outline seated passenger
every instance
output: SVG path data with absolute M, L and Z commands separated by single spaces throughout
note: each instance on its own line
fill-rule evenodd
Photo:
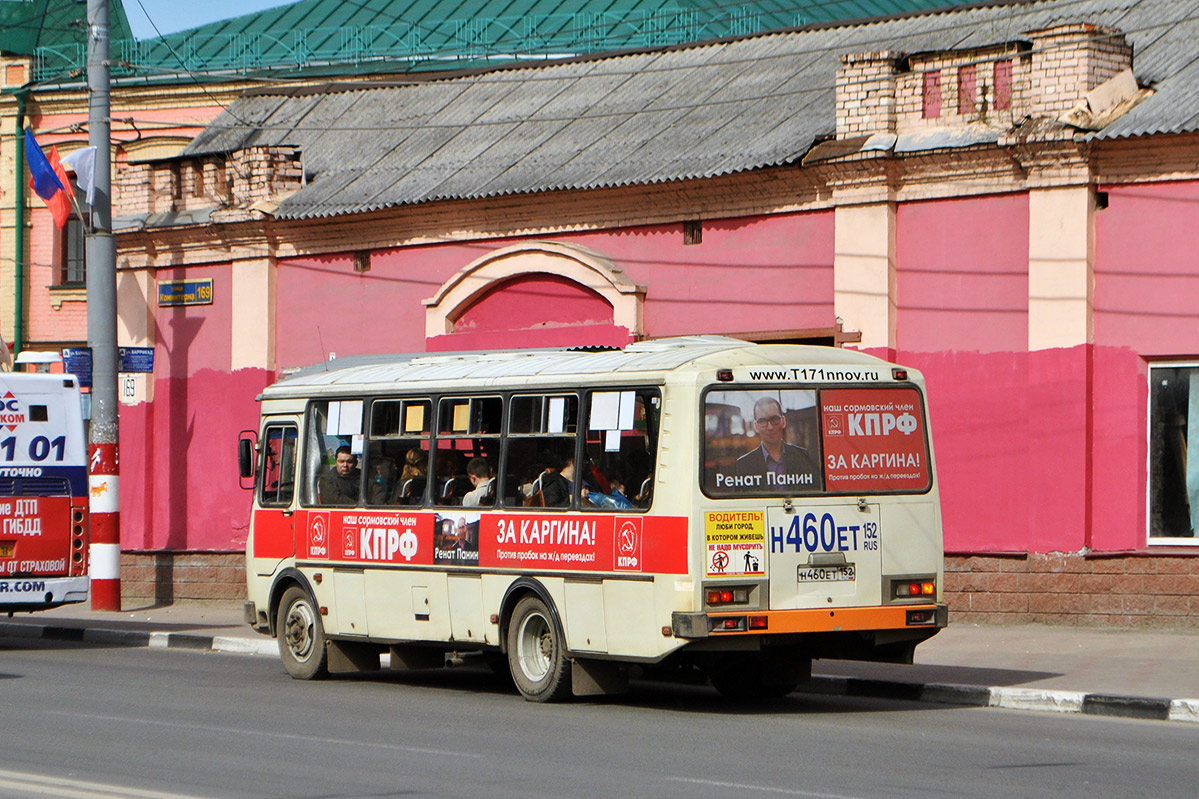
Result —
M 490 464 L 483 458 L 475 457 L 467 464 L 467 476 L 474 488 L 462 498 L 462 506 L 495 505 L 495 478 Z
M 541 493 L 545 507 L 565 507 L 569 505 L 573 488 L 574 466 L 574 459 L 571 455 L 559 468 L 555 468 L 556 463 L 563 463 L 546 457 L 547 466 L 534 483 L 534 494 Z
M 349 445 L 342 445 L 336 451 L 335 466 L 322 474 L 318 481 L 318 503 L 330 505 L 357 505 L 362 472 L 358 468 L 358 458 L 352 453 Z
M 614 510 L 625 510 L 633 508 L 633 504 L 624 493 L 625 489 L 624 481 L 618 473 L 612 473 L 607 477 L 608 491 L 589 490 L 586 495 L 586 499 L 593 505 L 597 507 Z

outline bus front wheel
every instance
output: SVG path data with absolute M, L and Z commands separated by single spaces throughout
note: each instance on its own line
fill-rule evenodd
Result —
M 516 605 L 508 631 L 508 658 L 511 675 L 520 693 L 529 701 L 542 702 L 561 700 L 571 694 L 571 677 L 570 662 L 564 654 L 563 637 L 546 604 L 539 597 L 527 596 Z
M 298 586 L 292 586 L 284 593 L 279 608 L 276 628 L 281 659 L 287 671 L 293 678 L 307 680 L 322 678 L 328 674 L 326 641 L 318 609 L 308 593 Z

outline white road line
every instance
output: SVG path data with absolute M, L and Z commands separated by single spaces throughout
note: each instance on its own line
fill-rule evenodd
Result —
M 11 790 L 19 791 L 20 795 L 61 797 L 63 799 L 209 799 L 211 798 L 165 792 L 161 790 L 144 790 L 123 786 L 80 780 L 31 774 L 0 769 L 0 788 L 7 792 Z
M 807 797 L 814 799 L 864 799 L 860 797 L 825 793 L 760 785 L 678 777 L 668 777 L 670 781 L 687 783 L 706 786 L 778 794 L 790 796 Z
M 266 738 L 345 745 L 421 754 L 446 755 L 464 758 L 483 758 L 482 754 L 470 752 L 369 742 L 356 740 L 330 738 L 314 736 L 196 724 L 150 720 L 139 718 L 60 711 L 44 711 L 49 715 L 59 715 L 68 716 L 74 719 L 87 719 L 174 728 L 241 735 L 259 739 Z

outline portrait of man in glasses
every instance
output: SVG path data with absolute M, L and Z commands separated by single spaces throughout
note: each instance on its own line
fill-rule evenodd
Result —
M 775 396 L 763 396 L 754 403 L 752 424 L 759 437 L 759 445 L 738 458 L 735 464 L 735 472 L 741 485 L 768 490 L 779 490 L 793 487 L 799 489 L 815 487 L 818 464 L 815 457 L 807 449 L 785 441 L 787 418 L 781 403 Z

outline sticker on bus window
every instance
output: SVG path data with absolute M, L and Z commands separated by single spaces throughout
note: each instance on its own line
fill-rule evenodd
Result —
M 920 394 L 912 388 L 889 388 L 885 389 L 827 389 L 820 392 L 822 431 L 826 485 L 829 491 L 866 492 L 920 490 L 929 488 L 930 476 L 926 440 L 926 429 Z

